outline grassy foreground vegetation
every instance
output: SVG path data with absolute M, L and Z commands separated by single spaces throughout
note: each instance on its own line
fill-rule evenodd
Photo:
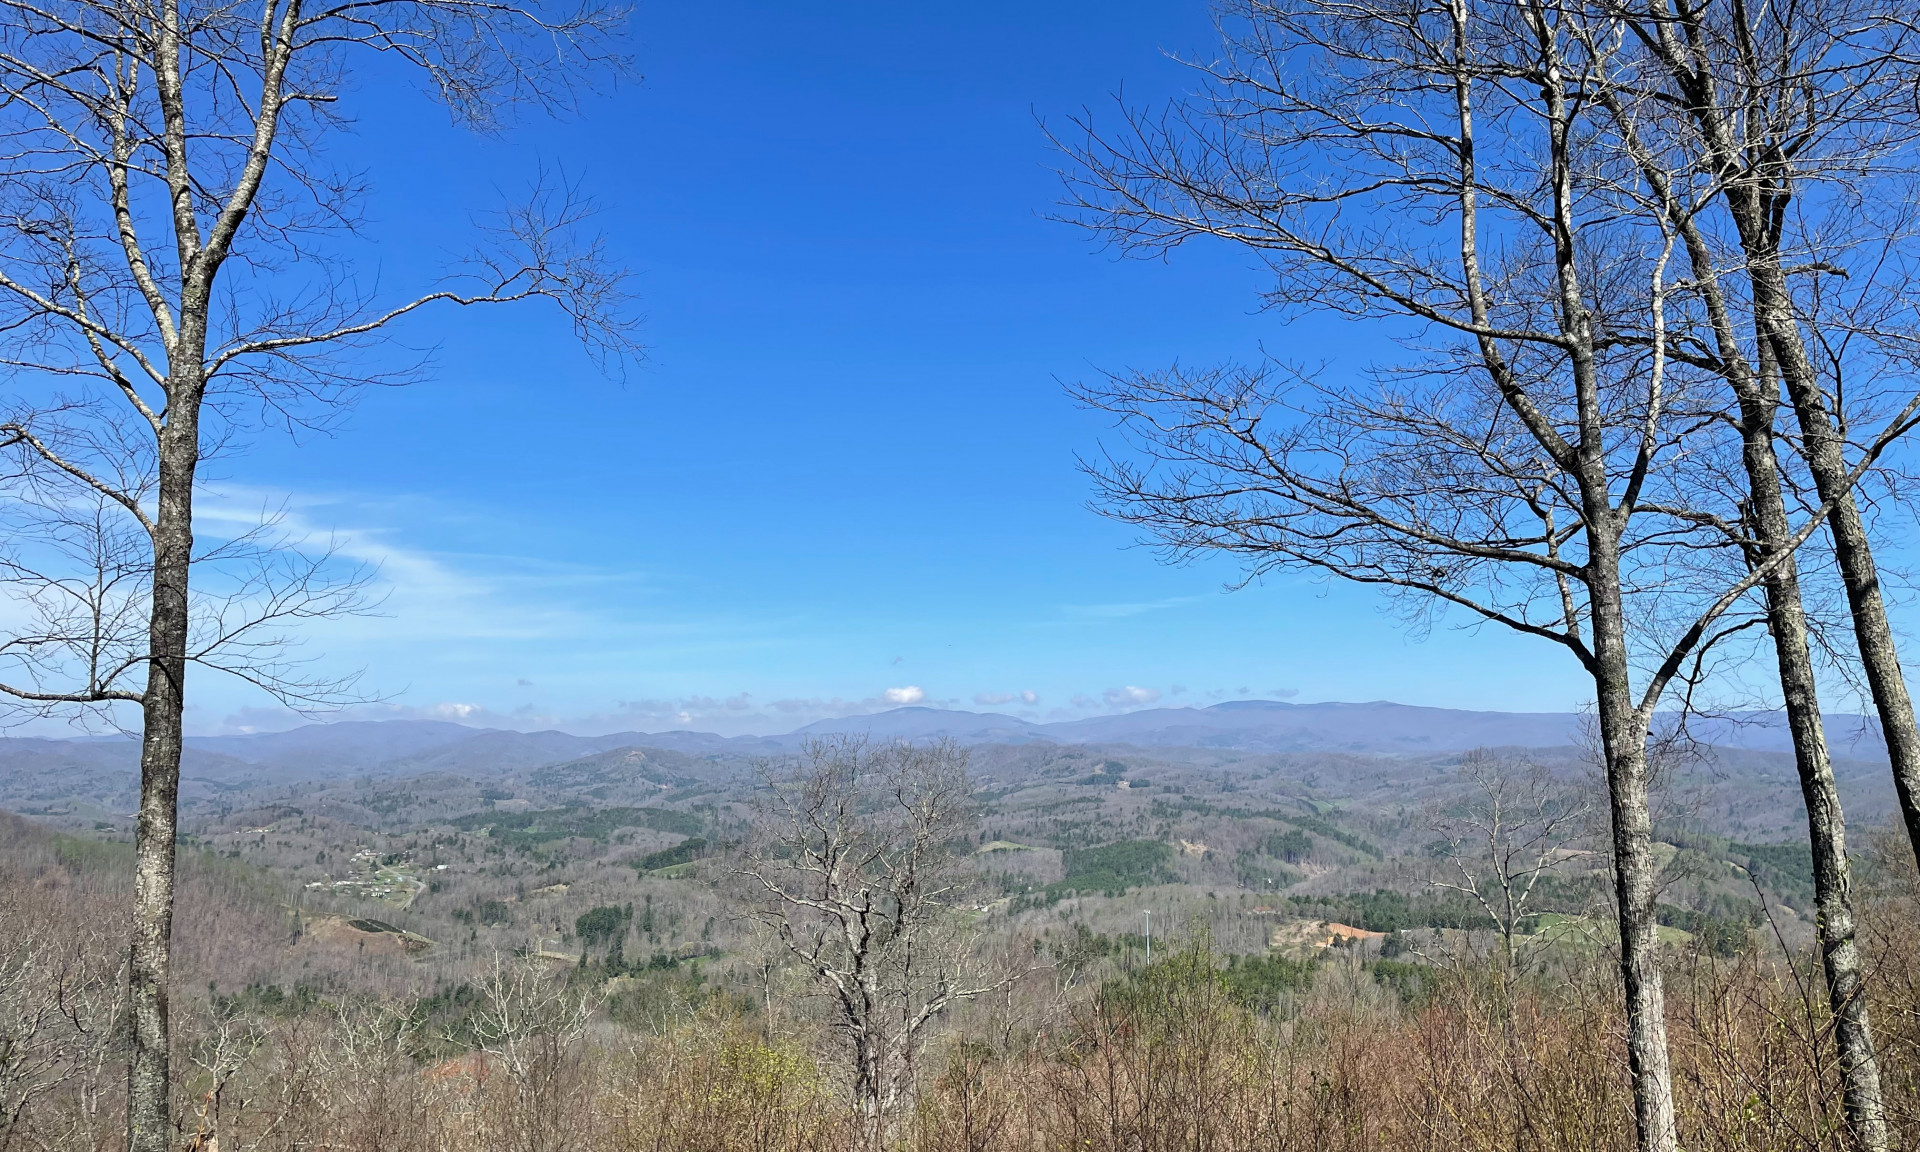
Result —
M 1391 977 L 1350 956 L 1243 982 L 1247 971 L 1196 945 L 1008 1029 L 958 1028 L 925 1058 L 918 1104 L 879 1132 L 848 1106 L 844 1089 L 803 1031 L 719 998 L 685 999 L 638 1028 L 582 1014 L 565 986 L 483 989 L 465 997 L 467 1050 L 451 1053 L 430 1016 L 376 1001 L 261 996 L 194 1020 L 181 1041 L 193 1074 L 181 1082 L 182 1111 L 229 1148 L 423 1151 L 448 1148 L 758 1150 L 900 1149 L 1040 1150 L 1602 1149 L 1631 1147 L 1633 1136 L 1610 967 L 1598 958 L 1509 985 L 1483 966 L 1442 973 L 1412 1002 L 1397 993 Z M 1846 1148 L 1834 1072 L 1821 1047 L 1824 1019 L 1783 964 L 1676 951 L 1670 955 L 1675 1069 L 1686 1148 L 1735 1150 Z M 1881 929 L 1900 921 L 1901 935 L 1881 937 L 1878 997 L 1902 1142 L 1915 1137 L 1915 978 L 1910 906 L 1904 898 L 1879 905 Z M 12 1147 L 113 1147 L 119 1119 L 102 1097 L 70 1092 L 34 1101 L 36 1133 L 61 1133 L 58 1142 L 28 1137 Z

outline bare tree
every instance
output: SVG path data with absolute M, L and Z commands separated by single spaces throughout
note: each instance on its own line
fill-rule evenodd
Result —
M 517 1079 L 531 1079 L 549 1041 L 568 1042 L 580 1038 L 595 1008 L 594 999 L 555 975 L 549 962 L 536 956 L 506 958 L 497 953 L 479 985 L 480 1005 L 469 1024 L 476 1047 L 498 1059 Z
M 66 933 L 30 907 L 22 907 L 0 898 L 0 922 L 7 924 L 7 939 L 0 941 L 0 1152 L 22 1146 L 21 1138 L 36 1132 L 45 1138 L 58 1131 L 51 1115 L 37 1115 L 36 1108 L 45 1100 L 88 1079 L 93 1067 L 112 1052 L 125 1005 L 119 984 L 123 966 L 99 933 Z
M 222 1131 L 230 1113 L 244 1110 L 244 1106 L 230 1107 L 228 1091 L 234 1080 L 270 1039 L 273 1029 L 270 1024 L 247 1014 L 219 1010 L 217 1005 L 207 1028 L 194 1045 L 191 1058 L 203 1085 L 196 1108 L 193 1136 L 188 1141 L 187 1152 L 219 1152 Z
M 1749 517 L 1755 493 L 1781 495 L 1771 464 L 1767 420 L 1726 417 L 1727 369 L 1698 351 L 1715 347 L 1713 306 L 1674 265 L 1687 255 L 1674 217 L 1646 183 L 1604 100 L 1620 70 L 1621 38 L 1593 35 L 1583 9 L 1540 0 L 1472 6 L 1461 0 L 1401 5 L 1239 0 L 1223 10 L 1224 55 L 1203 67 L 1204 91 L 1158 115 L 1128 111 L 1122 129 L 1065 145 L 1079 163 L 1069 183 L 1078 218 L 1128 249 L 1153 254 L 1200 236 L 1225 239 L 1256 251 L 1275 271 L 1272 307 L 1390 321 L 1416 351 L 1364 389 L 1280 367 L 1124 374 L 1081 389 L 1082 400 L 1115 416 L 1131 448 L 1092 464 L 1106 512 L 1139 526 L 1174 558 L 1217 550 L 1243 559 L 1249 581 L 1290 566 L 1385 588 L 1419 625 L 1445 607 L 1561 645 L 1592 678 L 1609 802 L 1631 1069 L 1641 1149 L 1673 1149 L 1676 1139 L 1653 906 L 1657 874 L 1648 804 L 1650 728 L 1670 688 L 1690 702 L 1715 647 L 1769 620 L 1755 593 L 1787 587 L 1792 557 L 1833 507 L 1828 498 L 1791 523 Z M 1860 447 L 1847 488 L 1913 423 L 1909 404 Z
M 434 303 L 465 305 L 544 299 L 559 304 L 594 349 L 617 355 L 627 343 L 620 276 L 581 232 L 582 208 L 561 188 L 505 213 L 453 279 L 412 299 L 386 300 L 357 286 L 327 237 L 352 230 L 362 181 L 324 159 L 350 69 L 369 52 L 412 68 L 460 120 L 488 128 L 520 106 L 563 107 L 582 81 L 621 63 L 607 48 L 624 14 L 588 0 L 576 7 L 452 0 L 264 1 L 250 8 L 163 0 L 0 0 L 0 324 L 9 335 L 3 362 L 19 385 L 0 427 L 33 464 L 32 484 L 90 494 L 131 526 L 103 531 L 116 545 L 77 579 L 137 582 L 138 595 L 106 595 L 116 641 L 133 613 L 145 634 L 97 660 L 79 652 L 80 677 L 64 684 L 12 683 L 12 695 L 34 707 L 125 705 L 141 711 L 141 779 L 131 968 L 132 1056 L 129 1086 L 129 1148 L 159 1152 L 168 1142 L 168 1005 L 176 804 L 188 665 L 210 661 L 195 631 L 260 633 L 243 620 L 196 613 L 194 567 L 216 549 L 196 550 L 195 500 L 201 463 L 253 423 L 312 423 L 357 382 L 380 376 L 354 356 L 393 323 Z M 291 602 L 268 590 L 262 615 L 288 623 L 314 610 L 297 579 Z M 298 682 L 269 671 L 255 682 L 295 704 L 308 703 Z M 75 631 L 62 627 L 40 650 L 73 657 Z M 32 557 L 15 557 L 17 570 L 45 576 Z M 143 557 L 128 567 L 127 540 Z
M 1672 329 L 1670 354 L 1723 377 L 1730 393 L 1727 418 L 1739 431 L 1745 488 L 1738 522 L 1722 526 L 1752 571 L 1765 571 L 1763 605 L 1808 817 L 1821 947 L 1849 1124 L 1862 1147 L 1877 1152 L 1889 1142 L 1858 944 L 1843 814 L 1821 713 L 1814 655 L 1788 501 L 1790 480 L 1776 453 L 1782 381 L 1796 395 L 1774 320 L 1768 317 L 1766 278 L 1778 274 L 1778 246 L 1788 230 L 1784 221 L 1764 225 L 1770 238 L 1754 240 L 1770 177 L 1740 171 L 1710 145 L 1700 149 L 1701 97 L 1714 88 L 1713 66 L 1737 59 L 1753 71 L 1750 18 L 1727 12 L 1706 20 L 1695 12 L 1687 50 L 1660 16 L 1639 25 L 1637 39 L 1652 51 L 1618 61 L 1596 93 L 1620 146 L 1683 249 L 1698 310 L 1692 330 Z M 1821 141 L 1823 107 L 1808 115 L 1803 74 L 1755 102 L 1750 89 L 1735 119 L 1772 125 L 1776 144 L 1783 133 L 1809 167 L 1872 168 L 1887 157 L 1883 131 L 1841 132 L 1839 141 Z M 1821 482 L 1821 467 L 1849 469 L 1810 433 L 1806 452 L 1842 565 L 1871 560 L 1852 496 L 1855 477 L 1836 474 Z M 1833 48 L 1825 19 L 1839 19 L 1853 37 L 1887 17 L 1869 9 L 1800 14 L 1764 35 L 1770 43 L 1805 41 Z M 1804 241 L 1814 252 L 1837 255 L 1851 238 L 1844 230 L 1820 228 Z M 1583 22 L 1581 34 L 1591 49 L 1619 33 L 1619 22 L 1604 16 Z M 1674 72 L 1675 52 L 1687 56 L 1697 71 L 1680 68 L 1680 96 L 1640 83 L 1644 75 L 1666 80 Z M 1911 384 L 1894 374 L 1908 394 L 1882 435 L 1899 435 L 1915 410 Z M 1708 208 L 1726 203 L 1738 239 L 1730 243 L 1717 234 Z M 1756 263 L 1755 243 L 1767 249 L 1773 272 Z M 1870 670 L 1877 698 L 1886 699 L 1884 677 Z M 1748 185 L 1740 195 L 1729 195 L 1728 180 Z M 1837 142 L 1845 157 L 1817 155 Z M 1884 248 L 1890 236 L 1871 232 L 1873 246 Z M 1825 422 L 1824 406 L 1801 421 Z M 1902 334 L 1884 328 L 1875 336 L 1900 339 Z M 1708 140 L 1728 123 L 1708 124 Z M 1855 597 L 1855 621 L 1860 625 L 1862 603 Z
M 760 812 L 737 871 L 760 902 L 755 914 L 809 971 L 832 1003 L 832 1025 L 849 1046 L 856 1106 L 875 1129 L 912 1092 L 915 1060 L 929 1026 L 955 1005 L 1008 985 L 1014 974 L 989 971 L 958 904 L 968 886 L 960 848 L 972 826 L 973 806 L 966 751 L 952 744 L 869 746 L 860 738 L 838 737 L 808 743 L 795 763 L 766 769 Z
M 600 999 L 554 971 L 550 963 L 536 955 L 507 959 L 496 954 L 491 968 L 479 983 L 480 1005 L 468 1023 L 477 1048 L 497 1062 L 506 1082 L 504 1091 L 494 1094 L 491 1145 L 535 1152 L 553 1152 L 576 1144 L 586 1118 L 578 1107 L 570 1106 L 582 1085 L 581 1039 Z
M 1484 912 L 1499 938 L 1506 976 L 1528 961 L 1530 949 L 1545 939 L 1540 933 L 1525 935 L 1522 930 L 1538 911 L 1534 896 L 1541 880 L 1557 868 L 1589 854 L 1578 845 L 1592 810 L 1578 789 L 1559 779 L 1541 764 L 1508 758 L 1482 748 L 1462 756 L 1461 773 L 1473 786 L 1472 794 L 1439 814 L 1434 825 L 1444 838 L 1449 874 L 1434 879 L 1435 886 L 1465 894 Z

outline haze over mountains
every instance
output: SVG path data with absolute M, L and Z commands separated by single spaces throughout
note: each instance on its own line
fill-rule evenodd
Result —
M 1195 708 L 1159 708 L 1062 722 L 1038 723 L 1000 714 L 919 707 L 820 721 L 781 735 L 732 737 L 685 731 L 579 736 L 557 731 L 521 732 L 426 720 L 360 721 L 310 725 L 277 733 L 190 738 L 185 772 L 189 780 L 255 782 L 265 773 L 283 779 L 319 779 L 362 773 L 410 775 L 438 771 L 477 773 L 514 771 L 623 748 L 644 747 L 700 756 L 750 757 L 792 750 L 810 736 L 847 733 L 887 740 L 947 738 L 969 744 L 1125 745 L 1140 748 L 1190 748 L 1257 753 L 1334 753 L 1375 756 L 1433 756 L 1484 746 L 1559 748 L 1587 743 L 1587 719 L 1578 713 L 1518 713 L 1427 708 L 1386 702 L 1297 704 L 1248 700 Z M 119 772 L 132 768 L 137 747 L 132 740 L 0 738 L 0 770 Z M 1777 713 L 1760 712 L 1692 721 L 1694 739 L 1722 748 L 1775 753 L 1791 751 L 1784 723 Z M 1868 718 L 1837 714 L 1828 718 L 1831 743 L 1844 756 L 1879 760 L 1885 753 Z

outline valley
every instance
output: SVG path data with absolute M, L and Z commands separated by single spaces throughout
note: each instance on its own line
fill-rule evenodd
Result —
M 677 987 L 746 991 L 767 973 L 731 859 L 753 820 L 761 776 L 810 735 L 664 748 L 635 733 L 601 737 L 493 732 L 405 721 L 317 726 L 284 734 L 196 741 L 187 763 L 180 841 L 189 856 L 245 872 L 283 908 L 288 938 L 238 950 L 248 961 L 193 974 L 196 985 L 422 994 L 462 985 L 495 954 L 537 954 L 574 965 L 619 956 L 611 972 Z M 1331 946 L 1395 954 L 1486 938 L 1488 914 L 1454 887 L 1439 828 L 1476 802 L 1476 786 L 1461 769 L 1467 738 L 1540 732 L 1539 719 L 1470 713 L 1436 725 L 1418 755 L 1328 747 L 1271 752 L 1275 736 L 1234 718 L 1250 747 L 1227 747 L 1205 716 L 1147 730 L 1204 732 L 1205 745 L 1142 747 L 1120 743 L 999 742 L 1005 726 L 968 715 L 908 708 L 869 718 L 870 730 L 933 741 L 969 731 L 974 814 L 966 855 L 973 913 L 993 937 L 1059 943 L 1084 932 L 1110 943 L 1109 969 L 1139 946 L 1147 912 L 1165 940 L 1204 935 L 1227 954 L 1310 956 Z M 1809 880 L 1791 863 L 1805 834 L 1789 758 L 1765 749 L 1703 747 L 1671 770 L 1657 803 L 1673 883 L 1661 906 L 1668 938 L 1741 939 L 1761 922 L 1762 901 L 1789 940 L 1808 936 Z M 129 839 L 131 748 L 111 741 L 0 740 L 0 803 L 48 830 L 111 850 Z M 1540 888 L 1524 927 L 1544 940 L 1603 934 L 1605 893 L 1589 851 L 1602 833 L 1591 814 L 1561 832 L 1570 849 Z M 1592 768 L 1575 744 L 1502 750 L 1500 757 L 1541 773 L 1568 796 L 1591 796 Z M 1864 828 L 1892 812 L 1884 766 L 1843 760 L 1850 814 Z M 1358 733 L 1333 732 L 1322 722 L 1314 739 L 1330 745 L 1406 742 L 1405 732 L 1367 722 Z M 618 931 L 581 928 L 617 908 Z M 1296 742 L 1309 740 L 1284 704 L 1277 708 Z M 689 734 L 667 734 L 659 743 L 698 744 Z

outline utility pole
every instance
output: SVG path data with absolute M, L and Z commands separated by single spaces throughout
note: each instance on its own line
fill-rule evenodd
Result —
M 1146 963 L 1150 965 L 1151 961 L 1151 912 L 1149 908 L 1144 914 L 1146 919 L 1145 944 L 1145 955 Z

